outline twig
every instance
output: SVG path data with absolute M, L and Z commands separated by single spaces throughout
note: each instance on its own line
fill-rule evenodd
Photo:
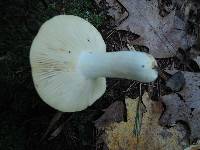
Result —
M 137 84 L 138 83 L 134 81 L 125 91 L 122 91 L 125 93 L 130 91 L 133 86 Z
M 114 29 L 113 29 L 106 38 L 107 39 L 115 32 L 117 31 Z
M 58 111 L 53 117 L 51 120 L 47 129 L 40 140 L 41 143 L 46 137 L 52 129 L 57 122 L 61 117 L 63 114 L 63 112 Z

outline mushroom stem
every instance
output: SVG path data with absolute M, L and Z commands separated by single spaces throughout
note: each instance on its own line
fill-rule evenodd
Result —
M 157 64 L 155 60 L 152 56 L 148 54 L 143 52 L 131 51 L 121 51 L 119 52 L 83 52 L 80 56 L 79 66 L 81 71 L 86 78 L 92 78 L 105 77 L 122 78 L 135 80 L 143 82 L 151 82 L 157 78 L 157 71 L 153 69 L 157 66 Z

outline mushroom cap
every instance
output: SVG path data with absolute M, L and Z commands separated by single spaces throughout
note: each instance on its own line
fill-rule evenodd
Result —
M 105 91 L 106 87 L 106 82 L 105 78 L 89 79 L 84 77 L 81 73 L 76 67 L 78 63 L 81 52 L 86 51 L 106 52 L 106 46 L 102 37 L 95 27 L 91 24 L 85 20 L 79 17 L 71 15 L 60 15 L 54 17 L 43 24 L 35 38 L 31 46 L 30 55 L 30 61 L 32 70 L 32 74 L 35 87 L 40 96 L 47 104 L 56 109 L 63 112 L 71 112 L 80 111 L 86 108 L 95 102 L 98 98 L 102 96 Z

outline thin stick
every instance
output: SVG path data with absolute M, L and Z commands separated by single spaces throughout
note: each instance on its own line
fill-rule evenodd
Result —
M 52 129 L 57 122 L 61 117 L 63 114 L 64 113 L 59 111 L 57 112 L 56 113 L 51 120 L 47 129 L 44 134 L 40 140 L 41 143 L 46 137 Z
M 107 39 L 117 30 L 113 29 L 106 38 Z

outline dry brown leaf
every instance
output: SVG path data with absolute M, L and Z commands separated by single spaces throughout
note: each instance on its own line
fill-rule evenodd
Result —
M 104 141 L 109 149 L 110 150 L 135 150 L 137 146 L 139 150 L 145 150 L 172 150 L 170 149 L 182 150 L 186 143 L 184 140 L 186 133 L 185 129 L 183 127 L 179 126 L 168 129 L 160 126 L 158 122 L 160 116 L 162 111 L 162 107 L 161 103 L 150 100 L 148 95 L 146 92 L 143 96 L 143 101 L 146 107 L 147 112 L 145 114 L 144 112 L 142 127 L 141 132 L 139 138 L 139 142 L 137 145 L 137 138 L 134 136 L 133 131 L 135 120 L 137 105 L 139 98 L 134 99 L 126 98 L 127 115 L 127 122 L 113 123 L 108 126 L 105 128 L 105 132 L 102 136 Z
M 173 11 L 168 15 L 166 17 L 162 17 L 159 15 L 158 2 L 157 0 L 153 0 L 149 1 L 145 0 L 118 0 L 126 9 L 129 15 L 127 19 L 122 22 L 117 28 L 119 30 L 125 30 L 130 31 L 139 35 L 141 36 L 137 40 L 133 41 L 133 44 L 143 45 L 148 47 L 151 54 L 157 58 L 163 58 L 170 57 L 175 55 L 177 50 L 179 47 L 184 48 L 190 47 L 194 42 L 194 37 L 192 37 L 186 34 L 185 29 L 185 24 L 182 20 L 175 16 L 175 11 Z
M 187 72 L 183 72 L 184 76 L 186 82 L 184 88 L 179 92 L 163 96 L 162 99 L 166 106 L 166 110 L 162 116 L 160 120 L 160 121 L 162 125 L 171 125 L 169 126 L 176 124 L 177 121 L 183 121 L 189 125 L 191 132 L 191 137 L 190 135 L 191 141 L 195 139 L 200 138 L 200 73 Z

